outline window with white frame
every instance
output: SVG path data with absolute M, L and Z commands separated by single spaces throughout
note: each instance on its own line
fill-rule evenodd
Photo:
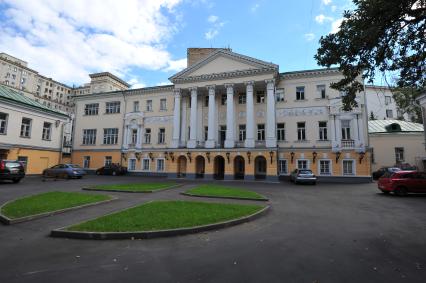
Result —
M 90 158 L 91 160 L 90 156 L 84 156 L 83 159 L 83 168 L 90 168 Z
M 288 174 L 287 160 L 285 159 L 280 159 L 279 158 L 278 163 L 279 174 Z
M 166 111 L 167 109 L 167 102 L 166 98 L 162 98 L 161 100 L 160 98 L 160 111 Z
M 1 113 L 0 111 L 0 134 L 6 134 L 7 132 L 7 126 L 8 118 L 8 114 L 4 113 Z
M 222 94 L 221 97 L 221 105 L 226 105 L 227 101 L 227 95 L 226 94 Z
M 131 132 L 131 144 L 134 145 L 137 143 L 137 133 L 138 133 L 137 129 L 132 129 Z
M 97 130 L 95 129 L 83 129 L 83 139 L 82 144 L 85 145 L 92 145 L 96 144 L 96 138 Z
M 112 102 L 106 102 L 106 114 L 113 114 L 120 113 L 120 102 L 118 101 L 114 101 Z
M 320 175 L 330 175 L 331 173 L 331 164 L 330 160 L 319 160 L 319 171 Z
M 130 158 L 129 161 L 128 169 L 129 171 L 133 171 L 136 170 L 136 159 L 132 158 Z
M 145 171 L 149 171 L 150 169 L 150 159 L 148 158 L 144 158 L 142 161 L 142 170 Z
M 91 103 L 89 104 L 85 104 L 84 113 L 84 115 L 90 116 L 94 115 L 98 115 L 99 107 L 99 103 Z
M 325 121 L 320 121 L 319 124 L 319 140 L 328 140 L 327 126 L 327 122 Z
M 297 122 L 297 130 L 298 140 L 301 141 L 305 141 L 306 139 L 306 125 L 305 127 L 306 123 L 304 122 Z
M 246 93 L 240 93 L 238 96 L 238 103 L 241 104 L 246 104 Z
M 157 166 L 156 170 L 159 172 L 163 172 L 165 169 L 165 163 L 164 159 L 160 158 L 156 160 L 156 164 Z
M 160 128 L 158 134 L 158 143 L 160 144 L 164 144 L 165 142 L 165 128 Z
M 305 100 L 305 87 L 303 86 L 300 86 L 296 87 L 296 100 Z
M 402 147 L 395 147 L 395 157 L 396 163 L 399 163 L 404 162 L 404 148 Z
M 21 137 L 25 137 L 29 138 L 31 133 L 31 128 L 32 120 L 28 118 L 22 118 L 21 125 L 20 135 Z
M 308 160 L 298 160 L 297 163 L 297 168 L 300 169 L 309 169 L 308 164 Z
M 151 142 L 151 130 L 150 128 L 146 128 L 145 130 L 144 137 L 144 143 L 146 144 L 150 144 Z
M 50 140 L 51 138 L 52 123 L 46 122 L 43 123 L 42 138 L 44 140 Z
M 244 124 L 240 124 L 239 127 L 239 141 L 244 141 L 246 138 L 246 125 Z
M 139 101 L 134 101 L 133 104 L 133 112 L 138 112 L 139 110 Z
M 104 128 L 103 144 L 117 144 L 118 142 L 118 128 Z
M 389 109 L 387 109 L 386 112 L 386 118 L 393 118 L 393 110 Z
M 391 96 L 385 96 L 385 103 L 386 105 L 391 104 Z
M 276 96 L 276 102 L 283 102 L 285 101 L 284 90 L 285 89 L 280 88 L 282 89 L 277 89 L 275 94 Z
M 257 127 L 257 140 L 260 141 L 264 141 L 265 139 L 265 125 L 263 124 L 258 124 Z
M 280 141 L 285 141 L 285 123 L 277 123 L 277 140 Z
M 341 123 L 342 136 L 342 140 L 350 140 L 351 138 L 351 129 L 350 120 L 342 120 Z
M 146 103 L 146 111 L 151 112 L 153 108 L 152 107 L 152 100 L 147 100 Z
M 265 103 L 265 92 L 263 91 L 257 91 L 256 98 L 256 102 L 260 104 L 263 103 Z
M 354 173 L 354 161 L 352 160 L 343 160 L 343 174 L 346 175 L 353 175 Z
M 326 86 L 324 85 L 317 85 L 317 90 L 318 98 L 323 99 L 327 98 L 326 97 Z
M 112 163 L 112 156 L 105 156 L 104 165 L 105 166 L 110 166 Z

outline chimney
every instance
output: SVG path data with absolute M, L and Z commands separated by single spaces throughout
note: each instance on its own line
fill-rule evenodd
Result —
M 189 67 L 193 65 L 197 62 L 204 58 L 205 58 L 211 53 L 215 51 L 220 49 L 230 51 L 232 50 L 229 48 L 188 48 L 187 51 L 187 67 Z

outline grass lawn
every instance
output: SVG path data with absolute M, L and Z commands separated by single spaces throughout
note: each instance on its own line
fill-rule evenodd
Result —
M 265 206 L 253 205 L 227 204 L 184 201 L 154 201 L 119 212 L 105 216 L 66 228 L 70 231 L 112 232 L 121 232 L 150 231 L 191 227 L 216 223 L 224 221 L 238 218 L 252 214 L 262 209 Z
M 201 185 L 193 189 L 187 191 L 186 193 L 193 195 L 200 196 L 222 197 L 226 198 L 227 197 L 233 197 L 242 198 L 255 199 L 262 200 L 267 198 L 255 192 L 250 191 L 246 190 L 218 185 L 205 184 L 207 185 Z
M 70 192 L 62 192 L 54 191 L 21 198 L 11 202 L 2 207 L 1 213 L 11 219 L 19 218 L 63 209 L 111 199 L 111 197 L 106 195 L 91 194 Z
M 165 182 L 160 182 L 156 183 L 143 183 L 123 184 L 103 185 L 99 185 L 88 188 L 90 189 L 107 190 L 129 192 L 148 192 L 161 190 L 169 188 L 173 186 L 177 185 L 177 183 Z

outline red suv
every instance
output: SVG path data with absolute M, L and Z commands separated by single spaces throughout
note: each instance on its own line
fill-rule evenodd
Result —
M 422 172 L 412 171 L 398 171 L 393 173 L 387 173 L 380 178 L 378 182 L 378 187 L 383 193 L 387 194 L 392 192 L 398 195 L 405 195 L 408 193 L 426 193 L 426 173 Z

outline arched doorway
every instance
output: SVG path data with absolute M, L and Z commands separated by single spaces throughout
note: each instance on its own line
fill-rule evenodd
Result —
M 198 178 L 204 178 L 205 168 L 205 160 L 203 156 L 200 155 L 196 157 L 195 162 L 195 173 L 196 173 L 195 177 Z
M 185 177 L 186 175 L 186 173 L 187 161 L 185 156 L 179 156 L 177 160 L 177 177 L 180 178 Z
M 245 161 L 243 157 L 241 156 L 236 156 L 234 160 L 234 178 L 237 179 L 244 179 L 245 171 Z
M 214 158 L 214 178 L 216 179 L 220 179 L 220 180 L 224 179 L 225 163 L 225 159 L 221 156 L 219 155 Z
M 267 162 L 265 157 L 261 156 L 257 156 L 254 161 L 255 163 L 255 179 L 265 179 L 266 177 L 266 170 Z

